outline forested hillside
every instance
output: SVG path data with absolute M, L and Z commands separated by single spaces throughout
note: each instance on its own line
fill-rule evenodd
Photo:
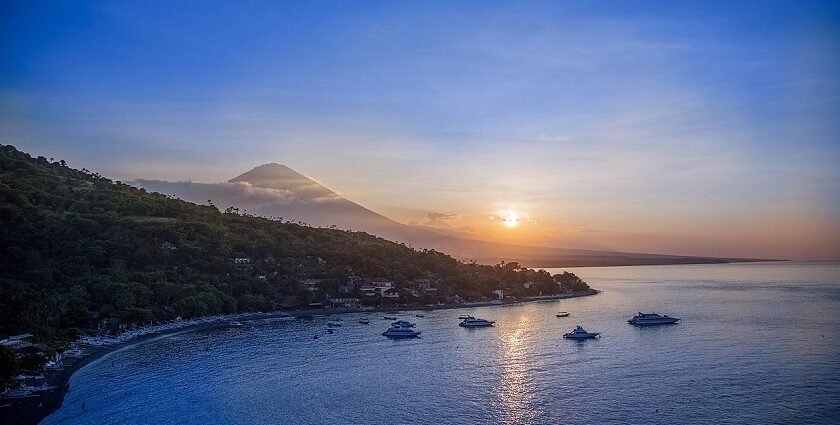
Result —
M 389 278 L 398 285 L 411 279 L 432 276 L 439 282 L 438 298 L 458 296 L 471 300 L 494 296 L 492 290 L 503 288 L 515 294 L 523 292 L 522 282 L 535 282 L 528 291 L 547 294 L 589 288 L 578 278 L 568 273 L 557 282 L 546 272 L 520 268 L 516 263 L 494 266 L 465 264 L 437 251 L 419 251 L 363 233 L 311 227 L 239 214 L 236 210 L 221 211 L 211 203 L 197 205 L 113 181 L 90 171 L 70 169 L 64 162 L 32 157 L 9 146 L 0 146 L 0 309 L 0 334 L 31 331 L 41 340 L 65 339 L 96 327 L 105 318 L 128 324 L 224 312 L 271 310 L 278 308 L 285 297 L 294 295 L 305 302 L 330 294 L 308 292 L 300 283 L 304 278 L 317 278 L 341 284 L 351 276 Z M 249 258 L 247 266 L 235 263 L 234 258 Z

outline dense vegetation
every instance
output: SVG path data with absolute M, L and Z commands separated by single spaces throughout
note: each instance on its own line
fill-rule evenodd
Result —
M 239 214 L 234 208 L 221 211 L 213 204 L 197 205 L 108 179 L 90 171 L 70 169 L 64 162 L 32 157 L 9 146 L 0 147 L 0 334 L 31 332 L 41 341 L 68 340 L 78 333 L 98 328 L 106 318 L 111 323 L 132 324 L 208 314 L 277 309 L 285 298 L 293 295 L 305 303 L 329 295 L 328 290 L 314 294 L 300 285 L 304 278 L 319 278 L 336 288 L 351 276 L 391 278 L 398 288 L 410 279 L 433 276 L 440 290 L 417 302 L 445 301 L 457 296 L 470 300 L 494 297 L 492 290 L 505 288 L 512 295 L 548 294 L 589 288 L 572 273 L 551 277 L 547 272 L 525 269 L 514 263 L 492 266 L 462 263 L 437 251 L 417 251 L 364 233 L 312 227 Z M 234 263 L 235 257 L 251 258 L 246 268 Z M 523 282 L 535 282 L 526 289 Z

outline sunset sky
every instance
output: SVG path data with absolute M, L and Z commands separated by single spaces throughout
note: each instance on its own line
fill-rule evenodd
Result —
M 213 2 L 56 2 L 4 1 L 0 7 L 0 141 L 36 155 L 66 159 L 73 167 L 96 170 L 111 178 L 221 182 L 266 162 L 283 163 L 360 204 L 404 223 L 428 225 L 476 238 L 549 246 L 695 255 L 820 259 L 840 259 L 840 2 L 516 2 Z

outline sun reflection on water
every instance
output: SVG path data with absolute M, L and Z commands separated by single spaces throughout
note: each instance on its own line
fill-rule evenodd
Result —
M 532 326 L 530 315 L 521 315 L 515 323 L 510 323 L 499 329 L 500 347 L 500 365 L 502 369 L 499 383 L 494 389 L 498 405 L 495 410 L 499 413 L 498 419 L 500 423 L 509 424 L 531 423 L 540 413 L 540 409 L 534 405 L 535 398 L 533 381 L 535 377 L 529 367 L 528 357 L 529 351 L 528 331 Z

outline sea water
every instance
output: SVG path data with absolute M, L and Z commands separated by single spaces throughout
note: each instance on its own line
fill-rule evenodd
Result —
M 603 293 L 590 297 L 502 306 L 428 311 L 419 319 L 412 310 L 398 316 L 417 323 L 422 338 L 392 341 L 380 335 L 391 323 L 380 313 L 343 315 L 344 325 L 327 334 L 327 316 L 308 321 L 263 320 L 246 323 L 245 327 L 199 331 L 160 338 L 119 350 L 81 369 L 71 378 L 71 387 L 61 408 L 45 420 L 44 424 L 364 424 L 369 423 L 432 424 L 744 423 L 838 423 L 840 419 L 840 263 L 747 263 L 743 264 L 550 269 L 553 274 L 570 269 Z M 654 327 L 634 327 L 626 321 L 639 311 L 666 314 L 681 318 L 680 324 Z M 462 313 L 496 321 L 493 328 L 465 329 L 457 326 Z M 598 340 L 566 341 L 561 336 L 578 325 L 602 335 Z M 570 311 L 571 317 L 555 318 L 557 311 Z M 371 319 L 369 326 L 356 322 L 363 317 Z

